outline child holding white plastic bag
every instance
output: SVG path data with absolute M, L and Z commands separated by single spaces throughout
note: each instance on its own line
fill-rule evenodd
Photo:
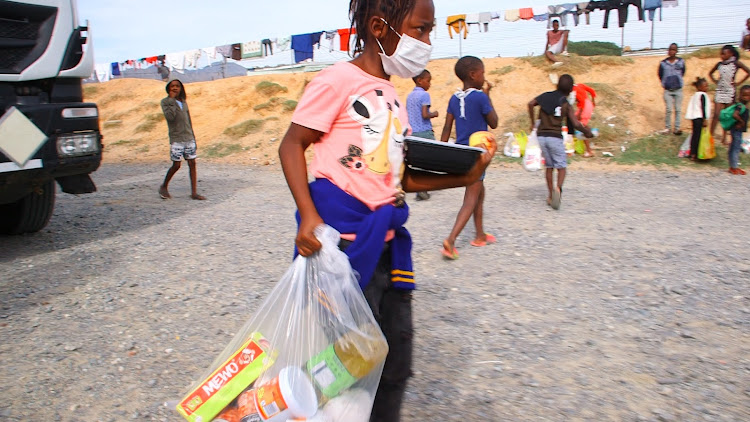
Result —
M 557 90 L 544 93 L 531 100 L 528 104 L 528 110 L 531 123 L 530 132 L 535 130 L 534 123 L 536 119 L 535 108 L 540 106 L 539 118 L 540 122 L 537 130 L 537 136 L 540 147 L 545 160 L 546 170 L 546 180 L 549 193 L 547 200 L 547 204 L 556 210 L 560 207 L 563 183 L 566 175 L 567 159 L 562 131 L 563 119 L 567 119 L 567 126 L 580 130 L 588 139 L 593 137 L 591 130 L 576 119 L 574 108 L 566 101 L 574 85 L 573 77 L 566 73 L 558 79 Z M 553 172 L 557 168 L 557 186 L 555 187 L 553 179 Z
M 342 233 L 340 246 L 349 257 L 351 265 L 360 275 L 360 285 L 390 347 L 369 421 L 399 422 L 402 398 L 411 369 L 413 331 L 411 306 L 414 274 L 411 264 L 411 237 L 403 225 L 409 217 L 404 192 L 429 191 L 469 185 L 478 179 L 497 150 L 493 141 L 466 175 L 439 175 L 406 168 L 403 162 L 403 136 L 408 133 L 406 110 L 389 78 L 393 75 L 408 79 L 420 73 L 428 64 L 431 48 L 429 36 L 434 24 L 434 6 L 431 0 L 351 0 L 349 11 L 356 34 L 354 58 L 351 62 L 340 62 L 322 71 L 308 84 L 292 118 L 292 122 L 279 148 L 280 159 L 286 179 L 297 206 L 299 226 L 294 245 L 302 256 L 311 256 L 322 246 L 313 233 L 316 226 L 325 223 Z M 312 144 L 316 152 L 309 169 L 315 180 L 308 185 L 305 151 Z

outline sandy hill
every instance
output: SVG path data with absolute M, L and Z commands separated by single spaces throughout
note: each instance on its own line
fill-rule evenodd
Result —
M 598 92 L 595 115 L 592 126 L 601 128 L 602 136 L 595 142 L 598 148 L 617 152 L 619 145 L 647 135 L 664 127 L 664 104 L 657 74 L 658 63 L 664 57 L 582 57 L 570 56 L 563 67 L 552 69 L 541 57 L 527 58 L 485 58 L 486 76 L 496 87 L 490 92 L 501 121 L 495 134 L 528 129 L 526 103 L 540 93 L 554 88 L 548 75 L 553 72 L 572 74 L 576 80 L 593 86 Z M 187 84 L 186 88 L 201 159 L 232 163 L 265 164 L 277 162 L 277 147 L 289 124 L 292 112 L 306 85 L 317 73 L 295 73 L 238 77 L 215 81 Z M 167 128 L 158 102 L 165 96 L 164 83 L 151 80 L 121 79 L 85 86 L 86 99 L 98 103 L 105 146 L 105 162 L 140 161 L 168 161 Z M 440 117 L 432 121 L 437 134 L 441 132 L 448 100 L 460 84 L 453 71 L 455 59 L 432 60 L 428 68 L 433 76 L 431 95 L 434 109 L 440 111 Z M 705 76 L 718 59 L 718 51 L 715 58 L 687 58 L 686 82 L 691 82 L 698 76 Z M 403 100 L 413 87 L 411 79 L 394 78 L 394 82 Z M 688 84 L 685 89 L 683 110 L 694 89 Z M 689 128 L 689 122 L 683 122 L 683 128 Z

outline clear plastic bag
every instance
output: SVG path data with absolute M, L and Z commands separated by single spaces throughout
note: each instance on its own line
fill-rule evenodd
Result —
M 319 226 L 315 233 L 322 244 L 322 249 L 310 257 L 298 256 L 279 282 L 249 320 L 214 361 L 199 383 L 195 384 L 177 405 L 177 411 L 190 422 L 208 422 L 214 420 L 273 421 L 368 422 L 388 348 L 387 343 L 366 301 L 347 257 L 338 247 L 339 233 L 329 226 Z M 242 361 L 252 369 L 243 378 Z
M 536 171 L 541 169 L 543 160 L 540 146 L 538 140 L 536 130 L 534 130 L 528 137 L 528 139 L 525 150 L 523 161 L 524 168 L 529 171 Z

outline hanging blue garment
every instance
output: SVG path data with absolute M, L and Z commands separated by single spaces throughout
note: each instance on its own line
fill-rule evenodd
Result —
M 643 7 L 644 10 L 648 11 L 649 20 L 653 21 L 656 9 L 659 9 L 659 20 L 662 21 L 662 0 L 645 0 Z

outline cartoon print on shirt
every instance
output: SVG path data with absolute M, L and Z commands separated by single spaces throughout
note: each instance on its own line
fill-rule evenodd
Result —
M 391 169 L 391 160 L 398 162 L 403 155 L 403 139 L 406 134 L 406 129 L 402 125 L 398 116 L 400 106 L 396 100 L 393 105 L 386 102 L 381 90 L 375 90 L 377 104 L 373 104 L 370 100 L 363 95 L 357 96 L 350 96 L 350 104 L 347 108 L 347 112 L 352 119 L 362 125 L 362 149 L 354 145 L 349 146 L 348 155 L 340 158 L 339 162 L 346 167 L 355 170 L 359 170 L 363 167 L 376 174 L 385 175 L 389 173 L 400 182 L 403 171 L 403 165 L 396 169 Z
M 339 162 L 346 167 L 358 171 L 362 171 L 366 169 L 366 164 L 362 157 L 362 149 L 356 146 L 350 144 L 348 148 L 348 155 L 343 157 L 339 159 Z

